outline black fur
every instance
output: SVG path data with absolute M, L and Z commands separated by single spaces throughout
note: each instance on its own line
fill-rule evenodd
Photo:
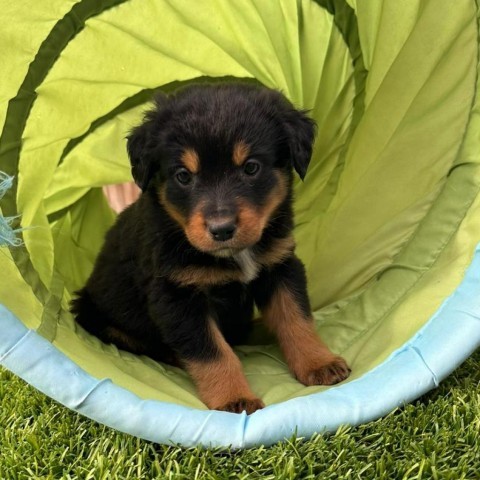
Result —
M 206 287 L 180 284 L 173 278 L 173 272 L 194 266 L 201 268 L 215 267 L 224 271 L 239 272 L 243 267 L 231 256 L 221 257 L 192 245 L 181 226 L 159 199 L 160 189 L 165 188 L 166 201 L 186 220 L 202 204 L 204 218 L 234 215 L 238 201 L 244 200 L 259 211 L 268 203 L 272 191 L 278 187 L 278 175 L 285 179 L 287 186 L 286 195 L 271 214 L 258 241 L 249 247 L 254 259 L 269 252 L 278 240 L 290 236 L 293 227 L 292 200 L 292 166 L 304 178 L 311 155 L 314 136 L 314 123 L 276 91 L 240 84 L 189 87 L 171 96 L 158 97 L 154 108 L 146 114 L 144 122 L 133 130 L 128 139 L 128 151 L 131 161 L 133 177 L 143 192 L 139 199 L 119 215 L 115 224 L 108 233 L 88 282 L 72 303 L 72 311 L 82 326 L 106 342 L 114 342 L 122 348 L 168 362 L 212 359 L 219 353 L 207 327 L 210 318 L 216 322 L 229 344 L 237 344 L 246 341 L 255 301 L 262 308 L 280 284 L 291 290 L 305 315 L 310 315 L 304 268 L 292 251 L 289 257 L 273 265 L 258 267 L 255 278 L 245 281 L 234 281 Z M 177 175 L 183 165 L 180 159 L 186 148 L 193 148 L 200 160 L 200 171 L 187 186 L 180 184 Z M 243 167 L 232 164 L 232 149 L 239 140 L 249 145 L 249 157 L 260 163 L 260 173 L 248 177 Z M 124 342 L 110 332 L 112 327 L 130 339 Z

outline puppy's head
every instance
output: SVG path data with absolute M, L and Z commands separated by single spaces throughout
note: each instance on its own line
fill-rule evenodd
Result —
M 281 204 L 288 201 L 292 179 L 291 172 L 292 166 L 303 180 L 311 157 L 314 134 L 314 123 L 302 112 L 297 110 L 279 93 L 269 89 L 238 84 L 196 86 L 183 89 L 173 96 L 157 98 L 155 108 L 146 114 L 144 123 L 134 129 L 128 139 L 127 147 L 131 161 L 133 177 L 142 190 L 154 192 L 168 214 L 184 231 L 190 243 L 199 250 L 218 256 L 228 256 L 252 246 L 260 240 L 263 231 Z

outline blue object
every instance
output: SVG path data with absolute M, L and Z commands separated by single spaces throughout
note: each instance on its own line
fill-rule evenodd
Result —
M 461 284 L 422 329 L 408 342 L 392 354 L 386 361 L 357 380 L 323 392 L 272 405 L 251 415 L 199 410 L 164 402 L 142 399 L 106 379 L 98 380 L 88 374 L 37 333 L 28 329 L 9 311 L 0 305 L 0 363 L 32 385 L 69 408 L 111 427 L 158 443 L 213 446 L 251 447 L 259 445 L 269 445 L 295 434 L 306 438 L 316 432 L 333 431 L 343 424 L 357 425 L 377 418 L 418 397 L 433 388 L 480 345 L 480 250 L 478 246 L 473 260 Z

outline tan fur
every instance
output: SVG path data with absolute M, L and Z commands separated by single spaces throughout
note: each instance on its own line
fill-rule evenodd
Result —
M 244 202 L 239 203 L 237 229 L 234 239 L 223 244 L 223 248 L 242 249 L 252 246 L 260 240 L 264 229 L 275 210 L 283 201 L 287 194 L 287 180 L 284 174 L 276 171 L 277 183 L 270 194 L 265 205 L 261 209 Z M 166 188 L 164 184 L 159 191 L 159 200 L 169 215 L 183 228 L 188 239 L 192 245 L 202 251 L 213 251 L 219 247 L 218 242 L 214 241 L 208 231 L 205 218 L 202 212 L 203 205 L 199 204 L 189 218 L 185 217 L 176 207 L 169 202 L 166 196 Z M 283 258 L 283 254 L 279 251 L 286 248 L 284 244 L 276 253 L 272 253 L 266 260 L 267 264 L 279 257 Z
M 132 352 L 139 353 L 144 352 L 144 345 L 140 342 L 114 327 L 110 326 L 105 329 L 104 333 L 107 338 L 113 343 L 121 348 Z
M 166 186 L 163 184 L 158 193 L 158 197 L 162 206 L 163 206 L 171 218 L 177 222 L 184 229 L 187 223 L 187 220 L 183 214 L 173 205 L 167 200 L 166 195 Z
M 207 406 L 212 409 L 225 409 L 226 406 L 241 399 L 254 401 L 257 400 L 248 383 L 242 369 L 240 361 L 226 341 L 213 320 L 209 322 L 210 333 L 219 351 L 218 359 L 207 361 L 190 361 L 186 363 L 187 370 L 194 380 L 198 390 L 200 397 Z
M 250 152 L 250 149 L 248 145 L 247 145 L 242 141 L 235 143 L 233 150 L 233 157 L 232 157 L 234 165 L 241 166 L 246 161 Z
M 197 174 L 199 171 L 200 166 L 200 162 L 198 154 L 195 150 L 191 148 L 187 148 L 182 154 L 180 159 L 184 166 L 192 173 Z
M 340 381 L 335 379 L 337 364 L 344 364 L 344 360 L 332 353 L 315 332 L 312 318 L 306 318 L 290 292 L 282 286 L 273 296 L 267 308 L 263 312 L 263 318 L 269 328 L 276 333 L 281 348 L 290 369 L 301 383 L 308 385 L 323 383 L 328 384 Z M 345 365 L 345 371 L 349 368 Z M 331 367 L 334 371 L 330 372 Z M 344 377 L 348 376 L 348 372 Z
M 261 208 L 251 205 L 245 202 L 241 202 L 239 206 L 237 231 L 236 236 L 238 242 L 242 244 L 253 245 L 259 241 L 265 227 L 276 209 L 284 200 L 287 194 L 287 180 L 284 175 L 279 172 L 275 172 L 277 179 L 277 184 L 270 194 L 265 205 Z
M 288 182 L 287 178 L 285 174 L 278 171 L 274 171 L 278 183 L 269 196 L 266 205 L 262 209 L 262 215 L 265 219 L 265 223 L 269 220 L 271 216 L 278 207 L 285 199 L 287 195 L 288 191 Z
M 272 242 L 272 245 L 270 249 L 260 255 L 257 255 L 257 262 L 264 266 L 272 266 L 278 264 L 282 262 L 286 259 L 291 256 L 295 248 L 295 242 L 292 236 L 288 236 L 288 237 L 276 239 Z
M 191 244 L 200 250 L 205 251 L 211 250 L 215 245 L 209 234 L 207 230 L 205 218 L 199 207 L 192 214 L 188 220 L 187 224 L 184 229 L 187 237 Z
M 199 287 L 225 284 L 234 281 L 244 281 L 244 275 L 242 271 L 236 270 L 228 270 L 212 266 L 195 266 L 191 265 L 186 267 L 180 268 L 175 270 L 170 274 L 170 278 L 175 282 L 181 285 L 187 286 L 188 285 L 199 286 Z

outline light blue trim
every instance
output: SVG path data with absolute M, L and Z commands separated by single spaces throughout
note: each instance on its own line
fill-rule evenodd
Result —
M 66 406 L 115 429 L 159 443 L 174 443 L 186 446 L 231 446 L 240 448 L 271 444 L 288 437 L 296 432 L 298 436 L 308 437 L 317 432 L 334 431 L 342 424 L 356 425 L 373 420 L 389 412 L 398 406 L 417 398 L 434 387 L 480 346 L 480 245 L 462 283 L 421 330 L 383 363 L 355 381 L 315 394 L 272 405 L 249 416 L 215 411 L 204 411 L 158 401 L 144 400 L 107 380 L 97 380 L 85 372 L 38 334 L 28 329 L 6 308 L 0 305 L 0 363 L 38 389 Z

